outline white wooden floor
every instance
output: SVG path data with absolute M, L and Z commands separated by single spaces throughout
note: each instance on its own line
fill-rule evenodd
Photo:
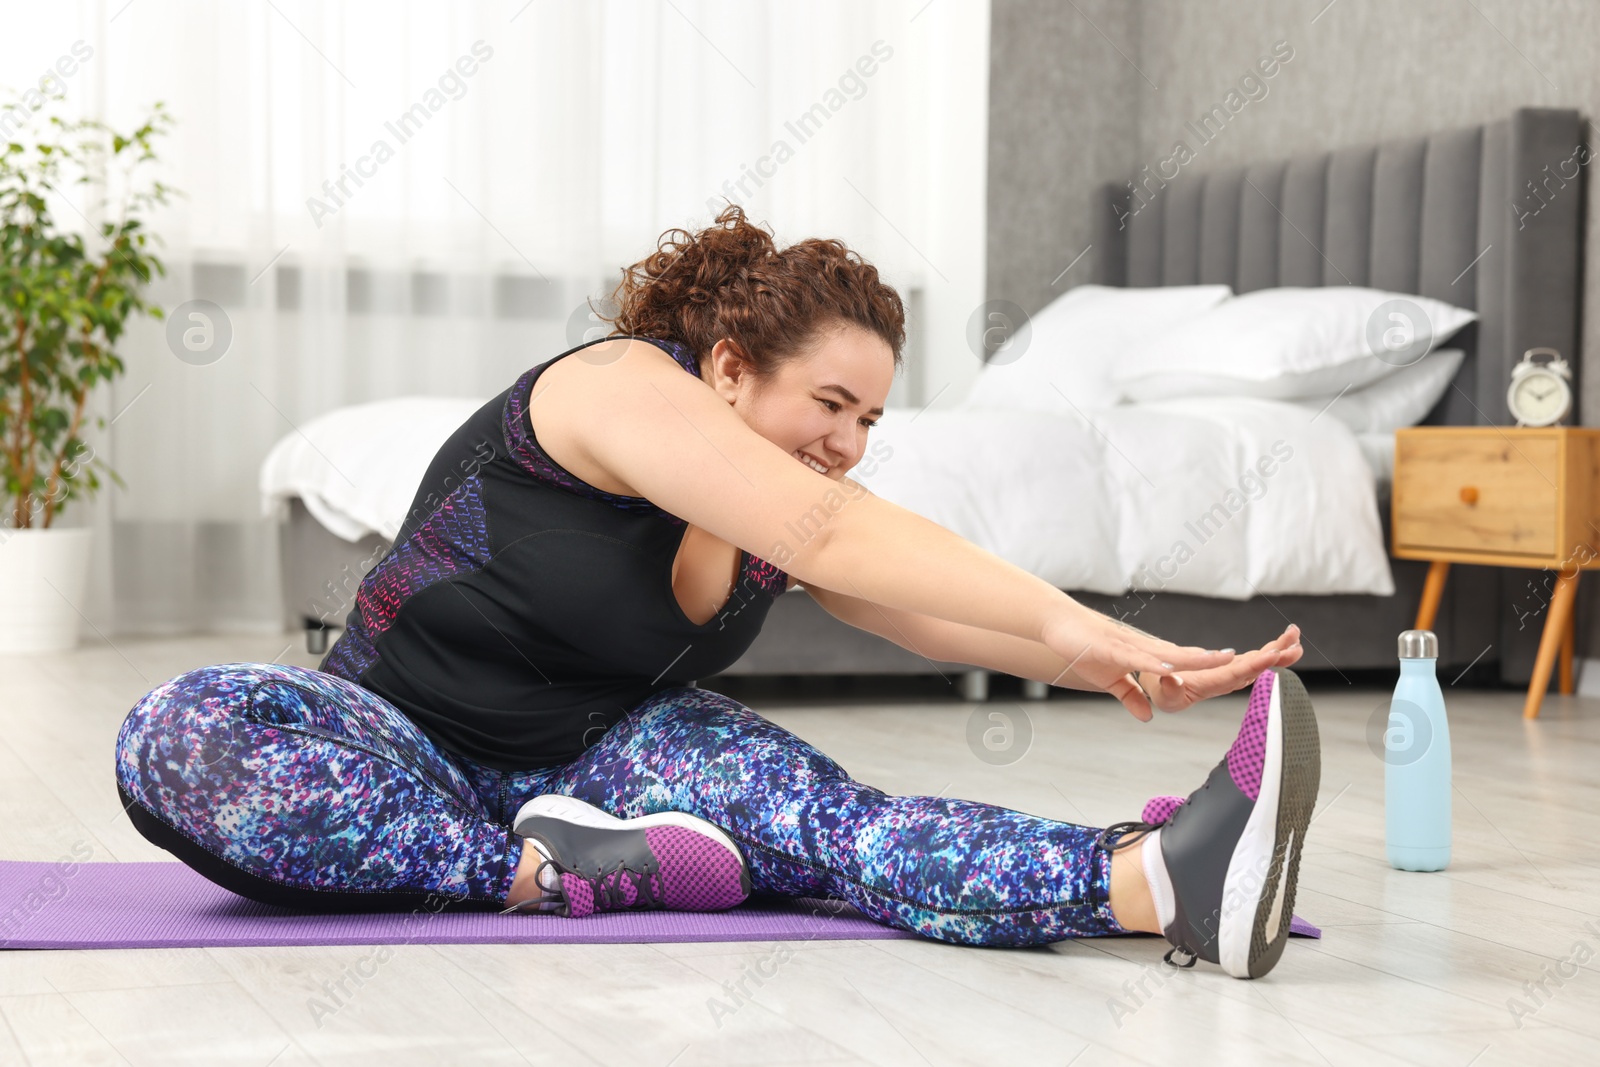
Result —
M 1325 929 L 1322 942 L 1295 939 L 1266 980 L 1238 982 L 1203 962 L 1187 972 L 1163 966 L 1160 938 L 1091 939 L 1023 950 L 979 949 L 918 941 L 775 943 L 589 946 L 400 946 L 332 1017 L 313 1018 L 308 1001 L 378 950 L 366 947 L 0 952 L 0 1064 L 419 1064 L 614 1063 L 637 1067 L 723 1063 L 1316 1064 L 1320 1065 L 1593 1063 L 1600 1059 L 1600 877 L 1594 818 L 1600 804 L 1600 700 L 1550 697 L 1539 722 L 1521 720 L 1519 693 L 1447 690 L 1455 761 L 1454 864 L 1442 874 L 1397 873 L 1382 858 L 1382 765 L 1365 743 L 1366 721 L 1385 693 L 1351 688 L 1336 678 L 1311 680 L 1323 736 L 1323 791 L 1304 855 L 1297 912 Z M 832 754 L 857 778 L 893 793 L 961 796 L 1094 825 L 1135 817 L 1148 794 L 1192 792 L 1227 747 L 1243 710 L 1242 694 L 1140 725 L 1108 698 L 993 703 L 1031 721 L 1034 737 L 1023 758 L 1003 767 L 980 762 L 965 742 L 972 705 L 956 702 L 804 707 L 760 702 L 757 709 Z M 100 862 L 168 859 L 120 816 L 112 778 L 112 743 L 121 718 L 143 692 L 190 667 L 242 659 L 315 665 L 287 636 L 108 642 L 90 635 L 74 654 L 0 659 L 0 857 L 53 861 L 86 839 Z M 735 1005 L 725 986 L 759 967 L 766 977 Z

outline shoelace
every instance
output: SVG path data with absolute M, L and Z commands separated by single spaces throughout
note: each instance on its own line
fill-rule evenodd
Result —
M 1181 804 L 1175 808 L 1163 822 L 1149 823 L 1138 820 L 1132 820 L 1115 823 L 1105 828 L 1097 835 L 1096 844 L 1106 849 L 1117 848 L 1137 843 L 1150 833 L 1174 822 L 1187 807 L 1209 787 L 1211 780 L 1209 775 L 1205 782 Z M 1106 836 L 1114 832 L 1135 835 L 1125 841 L 1120 835 L 1114 844 L 1108 843 Z
M 507 907 L 498 913 L 502 915 L 526 911 L 556 911 L 565 905 L 565 895 L 559 890 L 544 889 L 540 882 L 542 896 L 529 898 Z M 542 871 L 544 864 L 536 870 L 536 883 Z
M 542 873 L 546 866 L 553 866 L 559 874 L 571 874 L 581 879 L 590 886 L 595 911 L 642 910 L 664 908 L 664 902 L 655 893 L 656 885 L 652 881 L 652 876 L 659 882 L 660 872 L 636 870 L 622 863 L 612 871 L 591 875 L 562 865 L 553 860 L 544 860 L 536 870 L 535 879 L 543 887 Z M 503 909 L 499 915 L 522 911 L 558 911 L 566 902 L 566 893 L 561 890 L 545 889 L 542 897 L 530 898 Z M 631 879 L 635 892 L 633 904 L 627 903 L 624 882 Z
M 503 909 L 501 915 L 524 911 L 556 911 L 566 904 L 566 895 L 562 890 L 545 888 L 543 873 L 546 867 L 553 867 L 558 874 L 567 869 L 551 860 L 543 860 L 535 870 L 534 883 L 540 887 L 543 895 L 539 897 L 529 898 Z
M 1108 850 L 1134 844 L 1165 824 L 1161 823 L 1152 824 L 1136 820 L 1131 820 L 1112 824 L 1103 829 L 1097 837 L 1096 844 Z M 1114 844 L 1107 841 L 1106 836 L 1115 832 L 1124 835 L 1130 834 L 1135 835 L 1126 841 L 1121 835 Z
M 664 902 L 653 894 L 652 875 L 659 877 L 659 872 L 634 870 L 622 863 L 615 869 L 592 876 L 576 871 L 571 872 L 584 880 L 591 888 L 595 911 L 612 910 L 635 910 L 656 909 L 664 907 Z M 631 905 L 626 902 L 623 882 L 631 878 L 635 891 L 635 900 Z
M 1197 796 L 1208 788 L 1211 780 L 1209 775 L 1205 783 L 1169 814 L 1167 819 L 1159 823 L 1149 823 L 1139 820 L 1132 820 L 1115 823 L 1103 829 L 1097 837 L 1096 843 L 1105 849 L 1117 848 L 1137 843 L 1150 833 L 1172 823 Z M 1200 955 L 1181 941 L 1164 953 L 1163 960 L 1170 965 L 1185 969 L 1194 967 Z M 1116 832 L 1121 834 L 1113 846 L 1106 841 L 1107 835 Z M 1182 963 L 1173 959 L 1175 953 L 1184 958 Z

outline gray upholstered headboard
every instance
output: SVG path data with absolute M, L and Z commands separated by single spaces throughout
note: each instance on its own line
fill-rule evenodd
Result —
M 1352 284 L 1428 296 L 1478 311 L 1480 320 L 1457 337 L 1468 353 L 1452 388 L 1426 421 L 1450 424 L 1509 424 L 1505 395 L 1511 368 L 1531 346 L 1553 346 L 1569 359 L 1576 379 L 1582 376 L 1580 352 L 1582 185 L 1588 159 L 1576 110 L 1525 108 L 1502 121 L 1415 138 L 1337 149 L 1324 154 L 1201 173 L 1182 171 L 1168 182 L 1147 166 L 1132 181 L 1104 186 L 1094 205 L 1100 283 L 1133 287 L 1228 282 L 1240 293 L 1267 287 Z

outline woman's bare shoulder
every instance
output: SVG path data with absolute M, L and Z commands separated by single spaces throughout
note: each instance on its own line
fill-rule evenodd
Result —
M 545 387 L 546 379 L 553 385 L 569 378 L 588 377 L 598 370 L 626 369 L 638 374 L 641 364 L 652 372 L 656 369 L 673 369 L 681 376 L 685 370 L 666 349 L 651 341 L 635 337 L 619 336 L 605 339 L 569 352 L 546 368 L 536 384 L 536 392 Z
M 585 363 L 551 390 L 539 393 L 529 405 L 541 439 L 552 433 L 558 446 L 565 441 L 571 460 L 588 463 L 588 473 L 609 475 L 625 495 L 643 498 L 682 520 L 756 556 L 794 538 L 793 516 L 810 514 L 819 504 L 832 508 L 841 484 L 804 465 L 752 428 L 722 397 L 656 345 L 637 339 L 617 339 L 618 357 L 610 363 Z M 802 576 L 810 572 L 826 539 L 810 538 L 781 569 Z M 558 455 L 552 457 L 580 478 L 590 479 Z

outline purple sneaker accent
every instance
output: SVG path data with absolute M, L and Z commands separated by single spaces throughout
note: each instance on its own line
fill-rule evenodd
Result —
M 644 830 L 645 839 L 656 866 L 649 874 L 621 865 L 595 877 L 564 869 L 559 877 L 569 905 L 568 917 L 578 917 L 601 911 L 652 908 L 689 911 L 725 910 L 741 903 L 747 896 L 740 859 L 704 835 L 686 827 L 664 826 Z
M 1267 726 L 1273 676 L 1271 670 L 1263 672 L 1255 681 L 1240 730 L 1227 754 L 1229 772 L 1236 786 L 1253 801 L 1259 796 L 1265 753 Z M 1169 820 L 1173 814 L 1188 798 L 1179 796 L 1161 795 L 1149 798 L 1141 814 L 1140 822 L 1157 827 Z
M 704 835 L 688 828 L 668 826 L 645 830 L 645 835 L 652 851 L 660 861 L 661 898 L 668 909 L 695 911 L 723 910 L 741 904 L 748 895 L 747 878 L 742 860 Z
M 707 911 L 732 909 L 748 897 L 751 887 L 748 867 L 737 845 L 721 828 L 688 812 L 667 811 L 624 820 L 578 798 L 548 793 L 528 800 L 519 811 L 512 828 L 517 835 L 534 838 L 549 856 L 539 867 L 552 866 L 561 887 L 537 908 L 576 918 L 603 911 L 656 909 Z M 522 902 L 506 910 L 522 910 Z
M 1226 756 L 1229 772 L 1236 787 L 1253 802 L 1259 796 L 1266 751 L 1268 719 L 1274 676 L 1272 669 L 1262 672 L 1255 681 L 1248 704 L 1248 709 L 1237 736 Z
M 565 909 L 556 909 L 569 917 L 588 916 L 596 911 L 594 894 L 594 888 L 589 879 L 573 873 L 562 873 L 560 879 L 566 903 Z
M 1151 798 L 1146 804 L 1141 814 L 1141 822 L 1153 825 L 1159 825 L 1166 822 L 1174 811 L 1186 801 L 1186 797 L 1164 795 Z

